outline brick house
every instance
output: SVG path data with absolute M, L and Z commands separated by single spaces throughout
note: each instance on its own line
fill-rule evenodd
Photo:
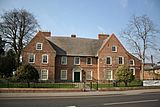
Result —
M 24 49 L 22 53 L 23 64 L 24 63 L 29 63 L 35 67 L 39 72 L 40 78 L 40 80 L 55 82 L 74 82 L 91 81 L 95 81 L 99 80 L 103 81 L 108 80 L 114 80 L 114 76 L 116 68 L 120 65 L 124 64 L 128 64 L 130 67 L 131 73 L 132 71 L 136 79 L 140 79 L 140 67 L 141 61 L 137 58 L 130 54 L 123 46 L 114 34 L 109 35 L 103 34 L 99 34 L 97 39 L 78 38 L 76 35 L 71 35 L 71 37 L 61 37 L 51 36 L 51 32 L 43 32 L 39 31 L 36 35 Z

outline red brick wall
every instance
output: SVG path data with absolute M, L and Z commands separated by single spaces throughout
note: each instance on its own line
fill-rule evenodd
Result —
M 101 80 L 105 80 L 104 75 L 104 73 L 105 69 L 112 70 L 113 74 L 113 79 L 115 78 L 114 73 L 115 75 L 115 70 L 117 69 L 119 65 L 118 62 L 118 58 L 119 56 L 123 56 L 124 58 L 124 64 L 129 64 L 129 60 L 132 59 L 134 59 L 135 63 L 135 66 L 132 67 L 136 68 L 136 72 L 135 70 L 136 74 L 135 75 L 136 79 L 139 79 L 140 77 L 139 78 L 140 74 L 140 61 L 136 58 L 129 54 L 124 48 L 120 42 L 115 36 L 115 35 L 112 34 L 110 38 L 108 40 L 103 46 L 99 52 L 98 54 L 99 62 L 99 79 Z M 112 65 L 107 65 L 106 62 L 106 56 L 111 56 L 112 58 Z M 111 47 L 114 46 L 112 45 L 117 46 L 117 52 L 112 52 L 112 51 Z
M 92 57 L 92 65 L 87 65 L 86 62 L 86 58 L 88 57 L 80 57 L 80 65 L 74 65 L 74 56 L 67 56 L 67 65 L 61 65 L 61 56 L 56 56 L 56 69 L 55 73 L 56 77 L 55 77 L 57 82 L 58 82 L 62 81 L 60 79 L 60 74 L 61 70 L 67 70 L 67 77 L 68 81 L 72 81 L 72 71 L 75 66 L 79 66 L 83 69 L 82 70 L 83 73 L 87 71 L 87 70 L 91 70 L 92 72 L 93 79 L 91 80 L 97 80 L 97 59 L 96 57 Z M 82 81 L 84 81 L 84 78 L 82 78 Z
M 41 32 L 38 32 L 37 34 L 31 41 L 24 49 L 22 55 L 23 63 L 28 63 L 28 55 L 31 53 L 35 54 L 35 63 L 29 63 L 32 65 L 36 68 L 38 69 L 39 73 L 40 75 L 41 73 L 41 69 L 47 69 L 48 71 L 48 79 L 52 81 L 55 81 L 55 77 L 54 79 L 55 75 L 55 52 L 51 46 L 50 46 L 49 42 L 45 39 L 45 35 Z M 47 64 L 43 64 L 42 61 L 42 56 L 43 54 L 47 54 L 48 56 L 48 62 Z M 42 48 L 42 50 L 36 50 L 36 43 L 38 42 L 43 43 Z M 41 75 L 40 76 L 41 78 Z

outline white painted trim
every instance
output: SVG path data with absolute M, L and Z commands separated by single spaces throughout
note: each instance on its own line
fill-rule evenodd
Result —
M 72 72 L 72 82 L 74 82 L 74 72 L 80 72 L 80 82 L 82 82 L 82 70 L 77 70 L 73 69 Z
M 113 45 L 112 44 L 111 51 L 113 52 L 117 52 L 117 46 Z M 115 47 L 115 51 L 112 51 L 112 47 Z
M 41 80 L 48 80 L 48 70 L 46 69 L 41 69 Z M 42 71 L 45 70 L 47 71 L 47 79 L 42 79 Z
M 86 80 L 92 80 L 93 77 L 92 72 L 91 70 L 87 70 L 86 75 Z M 91 79 L 87 79 L 87 72 L 91 72 Z
M 67 65 L 67 56 L 62 56 L 61 59 L 61 65 Z M 62 61 L 63 58 L 66 58 L 66 63 L 63 64 Z
M 60 79 L 63 80 L 67 80 L 67 70 L 61 70 Z M 66 71 L 65 72 L 66 77 L 64 78 L 62 78 L 62 71 Z
M 86 59 L 86 65 L 92 65 L 92 57 L 87 57 Z M 88 64 L 87 61 L 88 63 L 88 58 L 91 58 L 91 64 Z
M 130 70 L 133 69 L 133 75 L 135 75 L 136 74 L 135 69 L 134 67 L 130 67 Z
M 107 70 L 107 69 L 105 69 L 105 73 L 109 71 L 111 71 L 111 79 L 107 79 L 106 77 L 105 78 L 106 80 L 113 80 L 113 71 L 112 70 Z M 105 75 L 106 75 L 106 74 Z
M 129 64 L 130 66 L 135 66 L 135 62 L 134 59 L 130 59 L 129 62 Z M 133 61 L 133 64 L 131 65 L 130 62 L 131 61 Z
M 119 65 L 123 65 L 124 63 L 124 57 L 122 56 L 118 56 L 118 63 Z M 122 64 L 119 64 L 119 58 L 122 57 Z
M 108 65 L 112 65 L 112 57 L 111 56 L 107 56 L 105 61 L 106 61 L 105 63 Z M 110 58 L 110 64 L 107 64 L 107 59 L 108 58 Z
M 28 63 L 35 63 L 35 54 L 31 53 L 29 53 L 28 56 Z M 32 61 L 34 62 L 30 62 L 30 55 L 33 55 L 34 60 Z
M 80 65 L 80 57 L 74 57 L 74 65 Z M 76 58 L 79 58 L 79 64 L 76 64 L 75 61 Z
M 37 42 L 36 45 L 36 50 L 42 50 L 43 44 L 44 43 Z M 38 44 L 41 44 L 41 49 L 37 49 Z
M 42 54 L 42 63 L 44 64 L 48 64 L 48 58 L 49 60 L 48 54 Z M 47 62 L 43 62 L 43 56 L 47 56 Z

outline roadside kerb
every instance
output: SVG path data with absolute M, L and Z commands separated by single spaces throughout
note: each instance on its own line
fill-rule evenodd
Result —
M 66 97 L 87 97 L 92 96 L 96 97 L 101 96 L 110 96 L 115 95 L 113 96 L 117 95 L 115 96 L 126 95 L 133 95 L 145 93 L 152 92 L 152 93 L 155 92 L 160 92 L 160 89 L 145 89 L 141 90 L 136 90 L 120 91 L 102 91 L 86 92 L 63 92 L 47 93 L 0 93 L 0 99 L 7 98 L 18 98 L 16 99 L 21 98 L 19 99 L 24 98 L 51 98 Z

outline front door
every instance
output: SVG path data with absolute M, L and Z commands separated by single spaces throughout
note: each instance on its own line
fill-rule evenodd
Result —
M 74 72 L 74 82 L 80 82 L 80 72 Z

